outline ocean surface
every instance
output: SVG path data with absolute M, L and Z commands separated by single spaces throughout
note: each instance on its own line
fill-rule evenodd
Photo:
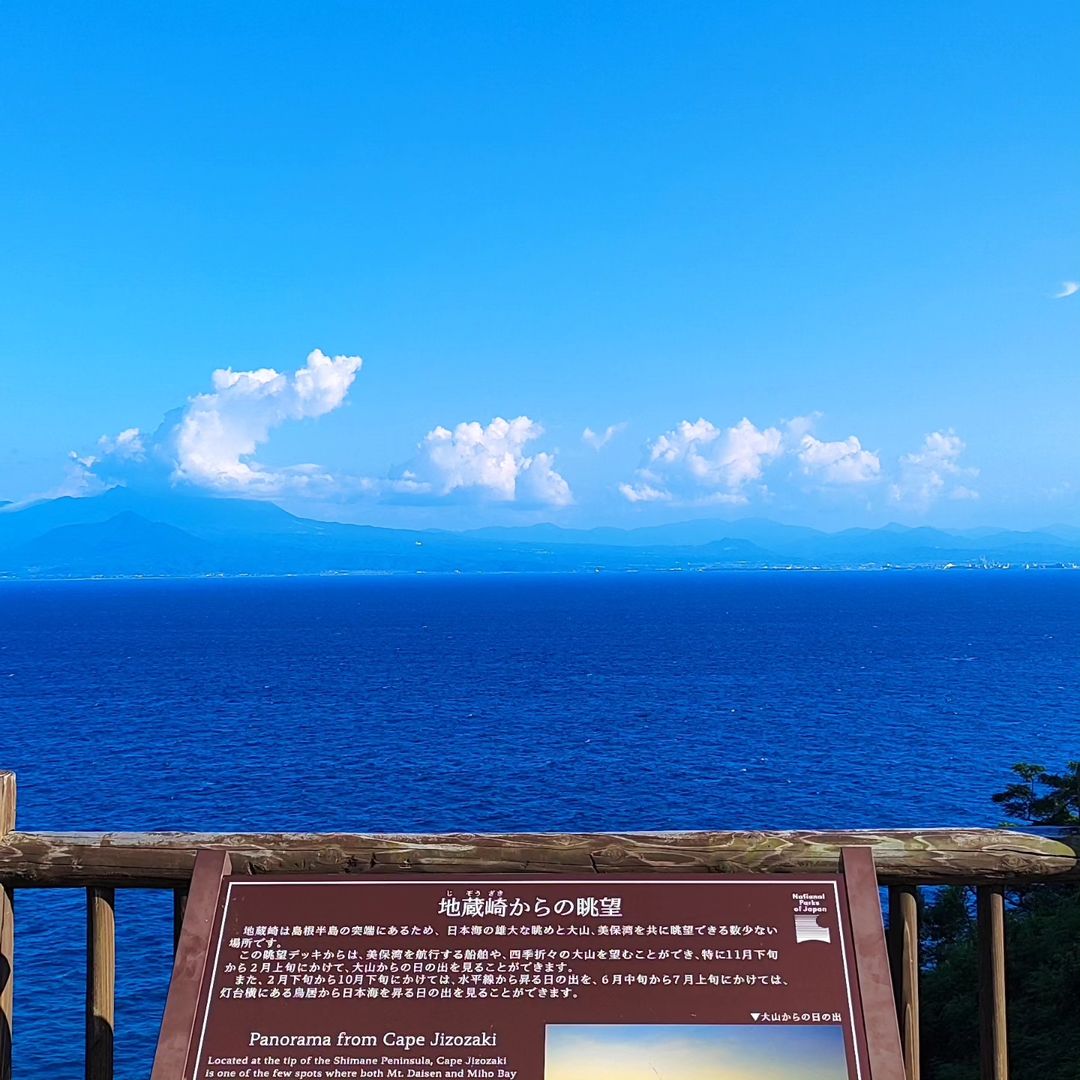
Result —
M 1036 572 L 769 573 L 377 578 L 275 581 L 0 583 L 0 766 L 19 772 L 19 827 L 64 830 L 587 830 L 992 825 L 1000 818 L 990 799 L 1018 760 L 1057 765 L 1080 756 L 1080 573 Z M 15 1051 L 19 1080 L 82 1076 L 85 900 L 77 889 L 18 892 Z M 171 965 L 171 897 L 159 890 L 118 893 L 117 1076 L 129 1080 L 147 1076 Z

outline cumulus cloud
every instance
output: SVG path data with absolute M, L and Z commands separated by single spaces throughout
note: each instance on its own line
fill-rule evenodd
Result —
M 314 464 L 273 467 L 259 460 L 259 451 L 284 423 L 322 417 L 343 406 L 363 363 L 358 356 L 332 356 L 315 349 L 299 369 L 290 374 L 267 368 L 239 371 L 228 368 L 213 371 L 210 391 L 196 395 L 168 415 L 153 433 L 130 427 L 115 436 L 102 436 L 91 453 L 73 454 L 65 490 L 87 495 L 118 483 L 145 488 L 184 485 L 208 491 L 253 497 L 297 496 L 330 497 L 364 496 L 394 501 L 439 501 L 459 498 L 527 506 L 561 507 L 573 503 L 570 485 L 556 469 L 554 453 L 532 449 L 544 432 L 540 424 L 524 415 L 508 421 L 498 416 L 486 426 L 475 422 L 429 431 L 409 464 L 388 479 L 336 474 Z
M 646 463 L 637 471 L 633 482 L 621 484 L 618 490 L 631 502 L 667 501 L 741 504 L 748 501 L 746 486 L 761 479 L 766 465 L 782 454 L 784 437 L 778 428 L 759 429 L 746 417 L 733 427 L 721 429 L 702 417 L 695 422 L 683 421 L 672 430 L 656 438 L 646 448 Z
M 103 436 L 94 453 L 76 457 L 77 464 L 99 483 L 134 482 L 185 483 L 213 491 L 260 496 L 309 491 L 322 491 L 334 486 L 334 478 L 317 465 L 303 464 L 274 469 L 257 461 L 255 452 L 269 440 L 272 430 L 287 422 L 323 416 L 342 406 L 362 364 L 360 356 L 328 356 L 317 349 L 309 354 L 304 365 L 290 375 L 268 368 L 245 371 L 218 369 L 211 376 L 212 391 L 193 396 L 186 405 L 170 413 L 152 435 L 131 427 L 114 437 Z
M 99 453 L 104 456 L 111 456 L 119 460 L 126 460 L 139 461 L 145 459 L 145 447 L 142 434 L 138 428 L 130 428 L 123 431 L 114 437 L 102 436 L 98 442 Z
M 640 478 L 636 483 L 622 483 L 618 486 L 621 494 L 631 503 L 665 502 L 673 501 L 674 497 L 671 491 L 662 487 L 655 487 L 649 482 Z M 646 470 L 640 470 L 638 476 L 642 477 Z
M 1080 282 L 1072 281 L 1066 281 L 1062 283 L 1060 291 L 1054 295 L 1054 299 L 1061 299 L 1070 297 L 1080 292 Z
M 424 499 L 461 497 L 501 503 L 515 503 L 531 506 L 566 506 L 573 502 L 570 484 L 556 471 L 554 453 L 530 452 L 526 448 L 545 433 L 540 424 L 524 415 L 512 420 L 496 417 L 486 427 L 478 422 L 461 422 L 452 430 L 439 426 L 432 430 L 419 445 L 417 455 L 392 483 L 393 490 L 402 497 Z
M 630 503 L 665 502 L 684 504 L 746 504 L 754 496 L 771 498 L 793 484 L 804 492 L 814 489 L 831 492 L 864 490 L 884 478 L 879 453 L 865 448 L 856 434 L 833 442 L 816 437 L 813 429 L 823 414 L 815 412 L 784 421 L 778 426 L 759 428 L 746 417 L 732 427 L 722 428 L 703 418 L 695 422 L 685 421 L 647 444 L 645 460 L 630 482 L 619 485 L 620 492 Z
M 961 465 L 959 459 L 966 449 L 966 443 L 952 429 L 927 434 L 920 448 L 900 458 L 900 479 L 890 488 L 893 501 L 910 503 L 921 508 L 925 508 L 942 498 L 957 500 L 975 500 L 980 495 L 967 483 L 980 475 L 977 468 Z
M 320 471 L 314 466 L 300 466 L 285 470 L 268 469 L 253 459 L 256 449 L 268 440 L 271 430 L 287 421 L 319 417 L 337 409 L 343 402 L 363 362 L 356 356 L 329 357 L 315 349 L 307 358 L 306 364 L 291 376 L 269 368 L 250 371 L 216 370 L 212 377 L 213 392 L 192 397 L 175 432 L 176 477 L 203 486 L 223 489 L 273 491 L 298 484 Z
M 599 451 L 607 445 L 618 435 L 628 427 L 628 422 L 622 422 L 608 426 L 604 431 L 599 433 L 587 426 L 580 437 L 585 444 L 591 446 L 594 450 Z
M 801 437 L 796 453 L 803 474 L 824 484 L 833 486 L 864 485 L 876 482 L 880 478 L 881 464 L 878 455 L 863 448 L 858 437 L 852 435 L 843 440 L 825 442 L 808 433 Z

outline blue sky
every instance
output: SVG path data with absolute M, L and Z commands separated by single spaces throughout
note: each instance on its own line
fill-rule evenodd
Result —
M 6 4 L 0 16 L 0 190 L 4 238 L 0 274 L 0 498 L 92 491 L 116 480 L 270 497 L 301 512 L 366 522 L 460 526 L 498 521 L 632 524 L 691 517 L 759 515 L 831 527 L 899 520 L 954 525 L 1080 522 L 1080 294 L 1059 297 L 1080 277 L 1080 103 L 1075 81 L 1080 12 L 1069 3 L 944 5 L 612 3 L 235 4 Z

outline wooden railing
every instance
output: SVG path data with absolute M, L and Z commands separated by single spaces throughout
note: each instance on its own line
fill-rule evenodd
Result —
M 14 955 L 14 890 L 25 888 L 81 888 L 87 895 L 86 1076 L 92 1080 L 112 1080 L 115 970 L 114 894 L 116 888 L 157 888 L 173 890 L 175 932 L 179 930 L 196 854 L 200 848 L 228 848 L 235 874 L 288 873 L 322 874 L 433 873 L 837 873 L 842 846 L 872 846 L 880 883 L 888 887 L 890 935 L 898 1013 L 908 1080 L 920 1076 L 918 888 L 951 884 L 976 886 L 980 967 L 979 1002 L 983 1080 L 1008 1080 L 1005 979 L 1005 886 L 1045 882 L 1080 882 L 1080 831 L 963 829 L 832 832 L 697 832 L 613 834 L 455 834 L 445 835 L 90 833 L 19 832 L 15 828 L 16 787 L 14 774 L 0 772 L 0 1080 L 10 1080 Z

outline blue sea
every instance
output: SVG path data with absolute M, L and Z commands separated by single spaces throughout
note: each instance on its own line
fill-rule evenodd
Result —
M 1080 756 L 1080 573 L 1044 572 L 769 573 L 371 578 L 267 581 L 0 583 L 0 766 L 19 773 L 20 829 L 126 830 L 131 829 L 388 831 L 875 827 L 995 824 L 999 816 L 990 799 L 1018 760 L 1057 765 Z M 78 890 L 24 890 L 17 894 L 15 1069 L 23 1080 L 82 1076 L 85 899 Z M 117 1075 L 125 1080 L 147 1076 L 171 965 L 171 897 L 159 890 L 118 893 Z

